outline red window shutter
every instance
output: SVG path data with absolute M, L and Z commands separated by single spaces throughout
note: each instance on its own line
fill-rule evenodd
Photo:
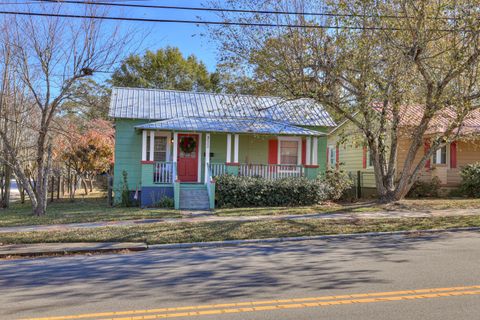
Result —
M 363 169 L 366 169 L 367 165 L 367 147 L 365 146 L 364 145 L 363 150 L 362 165 Z
M 339 163 L 339 148 L 337 145 L 336 150 L 336 164 L 338 167 Z
M 456 168 L 457 166 L 457 147 L 456 142 L 452 142 L 451 144 L 450 142 L 450 167 L 452 168 Z
M 424 154 L 425 154 L 429 151 L 430 147 L 430 142 L 429 140 L 425 140 L 424 143 Z M 430 160 L 431 159 L 427 160 L 426 165 L 425 163 L 425 168 L 430 168 Z
M 304 138 L 302 141 L 302 157 L 301 162 L 304 166 L 306 163 L 306 141 Z
M 270 140 L 269 141 L 268 160 L 268 164 L 278 164 L 278 141 L 277 139 L 272 139 Z

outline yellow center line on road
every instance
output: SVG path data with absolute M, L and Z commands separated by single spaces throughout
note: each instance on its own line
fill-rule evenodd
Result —
M 480 285 L 458 287 L 422 289 L 384 292 L 366 293 L 342 295 L 299 298 L 257 301 L 204 305 L 137 310 L 95 313 L 61 316 L 36 318 L 24 319 L 27 320 L 61 320 L 84 319 L 95 319 L 136 320 L 159 319 L 182 317 L 189 317 L 207 315 L 213 315 L 233 313 L 263 311 L 315 307 L 360 303 L 365 303 L 422 299 L 455 296 L 480 295 Z

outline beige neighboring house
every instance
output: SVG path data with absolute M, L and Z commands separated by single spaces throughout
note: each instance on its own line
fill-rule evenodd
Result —
M 475 111 L 467 117 L 459 130 L 459 136 L 457 140 L 446 145 L 435 152 L 420 174 L 419 179 L 423 181 L 430 181 L 434 177 L 438 177 L 444 190 L 452 189 L 460 185 L 461 180 L 460 171 L 463 166 L 480 161 L 480 112 Z M 360 172 L 362 183 L 362 187 L 373 192 L 375 191 L 375 183 L 372 162 L 362 134 L 351 121 L 345 120 L 329 133 L 327 140 L 327 166 L 333 167 L 339 164 L 342 169 L 355 175 Z M 403 133 L 400 135 L 396 166 L 396 173 L 401 172 L 410 145 L 409 130 L 423 114 L 422 108 L 418 106 L 412 106 L 404 109 L 404 116 L 400 122 L 400 126 Z M 451 114 L 445 112 L 433 120 L 430 127 L 427 131 L 424 140 L 424 147 L 419 150 L 414 161 L 418 163 L 425 152 L 429 150 L 431 137 L 445 129 Z

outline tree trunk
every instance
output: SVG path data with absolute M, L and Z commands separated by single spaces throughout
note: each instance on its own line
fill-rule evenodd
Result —
M 11 188 L 12 171 L 10 167 L 6 167 L 5 182 L 4 196 L 3 198 L 2 205 L 1 203 L 2 208 L 9 208 L 10 204 Z
M 46 214 L 48 195 L 48 184 L 49 180 L 50 170 L 52 151 L 52 146 L 50 143 L 48 146 L 46 160 L 46 162 L 44 158 L 45 152 L 45 135 L 41 132 L 38 140 L 39 145 L 37 149 L 37 182 L 35 188 L 35 192 L 37 199 L 37 203 L 33 207 L 33 214 L 37 216 L 42 216 Z
M 89 184 L 90 192 L 93 192 L 94 184 L 94 179 L 92 176 L 89 180 Z
M 4 181 L 3 186 L 0 203 L 0 207 L 3 208 L 9 208 L 10 203 L 11 185 L 12 174 L 12 170 L 9 166 L 5 165 L 4 168 Z
M 84 188 L 84 191 L 85 195 L 88 195 L 88 187 L 87 182 L 85 178 L 81 178 L 81 182 Z

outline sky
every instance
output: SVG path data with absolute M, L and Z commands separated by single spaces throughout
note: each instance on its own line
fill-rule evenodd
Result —
M 193 24 L 163 23 L 145 23 L 138 22 L 134 23 L 129 23 L 127 27 L 137 28 L 141 28 L 141 34 L 148 33 L 139 50 L 141 52 L 148 49 L 154 50 L 168 46 L 175 46 L 180 48 L 181 52 L 185 55 L 195 54 L 201 60 L 205 63 L 209 71 L 214 71 L 216 66 L 216 46 L 207 38 L 205 26 L 198 26 Z M 113 9 L 111 15 L 117 10 L 118 13 L 133 17 L 165 19 L 197 20 L 199 15 L 204 20 L 217 20 L 213 13 L 197 11 L 168 10 L 164 9 L 130 9 L 129 7 L 128 12 L 122 12 L 123 9 Z M 173 5 L 180 6 L 201 7 L 204 1 L 200 0 L 148 0 L 146 1 L 137 1 L 128 3 L 143 4 Z
M 217 56 L 216 45 L 206 36 L 207 30 L 205 26 L 192 24 L 145 22 L 121 22 L 121 30 L 135 34 L 133 53 L 142 54 L 147 50 L 155 50 L 169 46 L 179 47 L 184 56 L 195 54 L 197 58 L 205 63 L 209 71 L 214 71 L 216 67 L 216 60 Z M 198 20 L 200 16 L 202 20 L 218 20 L 214 13 L 199 11 L 189 11 L 168 9 L 138 8 L 106 7 L 108 11 L 107 15 L 120 17 L 166 19 Z M 52 12 L 57 4 L 44 3 L 39 6 L 35 0 L 0 0 L 2 10 L 6 9 L 20 11 L 24 11 L 27 7 L 30 12 Z M 103 2 L 112 2 L 134 4 L 181 6 L 198 7 L 207 6 L 204 0 L 97 0 Z M 62 10 L 69 14 L 84 14 L 83 5 L 79 4 L 63 4 Z M 117 22 L 105 22 L 107 29 L 113 30 Z M 105 80 L 109 75 L 98 75 L 98 80 Z M 132 52 L 124 52 L 127 54 Z

